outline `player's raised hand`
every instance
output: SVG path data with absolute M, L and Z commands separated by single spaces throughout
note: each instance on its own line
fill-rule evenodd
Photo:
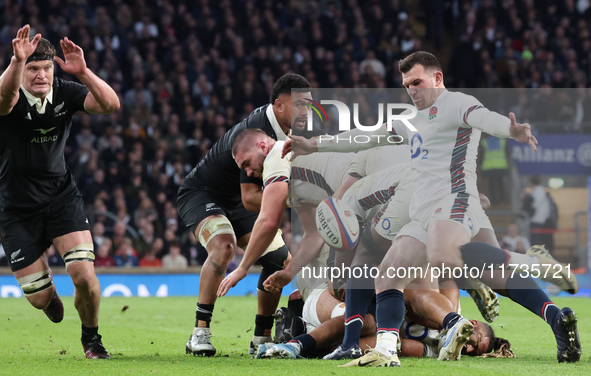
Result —
M 528 143 L 531 148 L 536 152 L 538 143 L 537 139 L 531 134 L 531 127 L 529 123 L 520 124 L 516 122 L 515 114 L 512 111 L 509 116 L 511 122 L 510 127 L 510 133 L 513 138 L 517 141 L 521 143 Z
M 66 36 L 60 43 L 64 56 L 65 61 L 59 57 L 55 55 L 55 60 L 65 72 L 76 76 L 85 72 L 87 66 L 84 58 L 84 54 L 82 48 L 77 45 L 70 40 Z
M 29 41 L 30 27 L 28 24 L 18 30 L 16 37 L 12 40 L 13 48 L 14 55 L 17 62 L 23 62 L 27 60 L 34 52 L 41 38 L 41 34 L 36 34 L 33 40 Z
M 263 282 L 263 286 L 266 291 L 272 293 L 281 292 L 282 288 L 291 282 L 291 275 L 288 267 L 287 269 L 280 270 L 275 272 L 271 275 Z
M 218 289 L 217 294 L 218 297 L 224 296 L 228 292 L 230 288 L 235 287 L 237 283 L 241 280 L 246 276 L 247 272 L 243 270 L 239 267 L 227 276 L 224 279 L 221 283 Z

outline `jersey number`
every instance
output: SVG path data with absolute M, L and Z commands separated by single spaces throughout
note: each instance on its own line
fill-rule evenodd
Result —
M 416 158 L 420 156 L 421 152 L 421 147 L 423 144 L 423 140 L 419 133 L 417 133 L 412 137 L 411 142 L 411 158 Z M 422 149 L 423 154 L 421 158 L 422 159 L 427 159 L 428 154 L 429 154 L 428 150 Z

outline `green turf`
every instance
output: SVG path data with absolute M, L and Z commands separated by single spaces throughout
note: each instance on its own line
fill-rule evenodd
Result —
M 185 344 L 192 330 L 196 299 L 183 297 L 155 298 L 134 298 L 113 297 L 103 299 L 101 303 L 100 328 L 104 344 L 113 356 L 112 360 L 91 361 L 84 358 L 80 343 L 80 324 L 71 298 L 63 298 L 66 312 L 63 323 L 53 324 L 42 313 L 29 306 L 25 299 L 0 299 L 0 374 L 13 375 L 125 374 L 216 375 L 344 375 L 392 372 L 399 374 L 464 375 L 552 374 L 556 375 L 591 374 L 591 351 L 587 350 L 591 331 L 591 300 L 582 298 L 556 299 L 557 305 L 570 305 L 579 315 L 579 329 L 582 340 L 583 354 L 580 364 L 557 364 L 554 338 L 546 323 L 505 298 L 501 302 L 501 315 L 493 326 L 498 336 L 507 337 L 512 344 L 518 359 L 489 359 L 462 357 L 461 362 L 440 362 L 430 359 L 402 359 L 402 369 L 345 369 L 335 367 L 345 362 L 331 362 L 319 360 L 253 360 L 247 355 L 247 347 L 253 332 L 256 297 L 229 297 L 218 300 L 213 321 L 213 342 L 219 353 L 213 358 L 197 358 L 185 354 Z M 470 299 L 462 299 L 463 316 L 477 319 L 478 313 Z M 126 304 L 130 309 L 121 312 Z

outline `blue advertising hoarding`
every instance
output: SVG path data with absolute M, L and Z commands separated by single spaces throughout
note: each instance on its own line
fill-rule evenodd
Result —
M 523 144 L 511 139 L 509 144 L 510 148 L 511 156 L 515 162 L 518 169 L 521 174 L 556 175 L 575 175 L 580 174 L 591 175 L 591 135 L 544 134 L 535 136 L 539 143 L 537 151 L 533 151 L 528 144 Z
M 199 274 L 97 274 L 101 287 L 101 293 L 102 297 L 117 296 L 137 296 L 142 297 L 155 296 L 159 297 L 174 296 L 198 296 Z M 259 274 L 249 274 L 226 294 L 234 296 L 256 295 L 256 290 Z M 22 292 L 15 278 L 11 275 L 1 275 L 0 280 L 0 297 L 22 297 Z M 69 275 L 54 275 L 54 282 L 59 293 L 63 296 L 74 296 L 74 288 Z M 287 296 L 295 289 L 288 285 L 283 290 L 283 295 Z
M 198 295 L 199 274 L 98 274 L 101 287 L 101 293 L 102 297 L 119 296 L 129 297 L 134 296 L 141 297 L 194 296 Z M 227 296 L 237 296 L 256 295 L 256 288 L 259 274 L 249 274 L 228 292 Z M 15 278 L 10 275 L 0 275 L 0 298 L 23 297 L 22 292 Z M 69 275 L 54 275 L 55 285 L 61 296 L 74 296 L 74 288 Z M 591 297 L 591 273 L 576 276 L 579 281 L 579 293 L 575 296 L 582 297 Z M 556 287 L 540 281 L 537 282 L 553 296 L 557 291 Z M 295 289 L 295 282 L 283 288 L 282 296 L 289 296 Z M 573 296 L 562 291 L 560 296 Z M 465 292 L 461 290 L 461 296 L 468 297 Z

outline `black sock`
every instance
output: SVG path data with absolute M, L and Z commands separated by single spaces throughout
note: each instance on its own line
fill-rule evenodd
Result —
M 457 323 L 458 320 L 461 319 L 461 315 L 457 314 L 459 313 L 452 312 L 445 316 L 443 323 L 443 327 L 448 329 L 450 328 Z
M 405 314 L 405 307 L 404 294 L 398 290 L 387 290 L 377 294 L 376 300 L 376 312 L 377 332 L 378 334 L 386 332 L 394 332 L 398 333 L 403 321 Z
M 198 303 L 197 305 L 196 314 L 196 318 L 195 327 L 198 327 L 199 321 L 203 321 L 206 323 L 206 327 L 209 328 L 210 326 L 211 319 L 214 308 L 214 304 L 202 304 Z
M 554 322 L 555 315 L 558 313 L 559 309 L 550 299 L 542 289 L 538 285 L 534 279 L 530 276 L 523 278 L 517 273 L 507 280 L 506 289 L 507 295 L 510 299 L 531 311 L 540 317 L 550 325 Z
M 100 335 L 98 335 L 98 326 L 93 328 L 89 328 L 82 325 L 82 335 L 81 340 L 84 344 L 85 343 L 91 342 L 95 340 L 100 340 Z
M 255 320 L 255 326 L 254 335 L 257 336 L 265 336 L 264 332 L 268 329 L 272 329 L 274 321 L 273 316 L 271 315 L 258 315 L 257 313 Z
M 341 348 L 346 350 L 354 345 L 359 345 L 360 337 L 366 312 L 375 292 L 375 288 L 370 289 L 362 288 L 356 288 L 356 282 L 352 279 L 347 280 L 347 290 L 345 300 L 346 304 L 345 323 L 345 332 Z
M 314 354 L 316 347 L 316 341 L 313 337 L 308 334 L 303 334 L 296 337 L 292 340 L 288 342 L 292 343 L 295 342 L 300 345 L 300 355 L 303 357 L 308 357 Z

